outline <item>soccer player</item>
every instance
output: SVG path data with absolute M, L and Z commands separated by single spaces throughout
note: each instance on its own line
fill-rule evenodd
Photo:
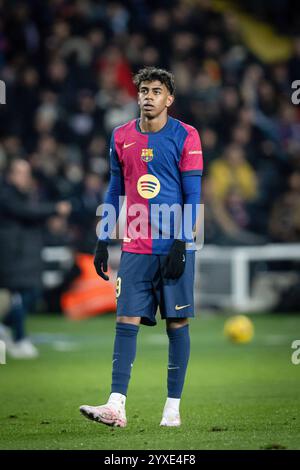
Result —
M 134 82 L 137 87 L 140 117 L 114 129 L 111 140 L 110 151 L 111 177 L 105 203 L 113 205 L 119 215 L 119 196 L 125 194 L 127 199 L 126 230 L 122 246 L 122 253 L 117 282 L 117 317 L 114 347 L 111 394 L 106 404 L 98 406 L 80 406 L 81 413 L 88 418 L 109 425 L 123 427 L 127 424 L 125 406 L 128 386 L 136 353 L 136 342 L 140 324 L 152 326 L 156 324 L 156 312 L 159 305 L 161 317 L 166 320 L 166 330 L 169 340 L 169 356 L 167 384 L 168 393 L 161 420 L 160 426 L 181 426 L 179 407 L 190 353 L 189 318 L 194 316 L 193 285 L 194 281 L 195 247 L 192 230 L 187 235 L 184 229 L 186 208 L 192 208 L 189 219 L 194 227 L 200 203 L 201 179 L 203 164 L 200 138 L 195 128 L 169 116 L 168 111 L 174 100 L 174 76 L 168 71 L 148 66 L 134 76 Z M 96 248 L 94 262 L 97 273 L 107 281 L 108 238 L 102 227 Z M 169 232 L 161 223 L 161 216 L 151 209 L 163 204 L 169 207 L 178 203 L 183 213 L 179 223 L 171 222 Z M 135 236 L 133 209 L 136 203 L 142 213 L 142 224 L 143 236 Z

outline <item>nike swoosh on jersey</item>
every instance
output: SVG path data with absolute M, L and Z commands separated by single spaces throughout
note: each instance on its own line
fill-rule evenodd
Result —
M 125 149 L 135 144 L 137 142 L 134 142 L 126 144 L 124 142 L 123 148 Z
M 187 307 L 191 305 L 192 304 L 188 304 L 186 305 L 180 306 L 176 305 L 175 308 L 175 310 L 180 310 Z
M 189 151 L 188 154 L 202 154 L 202 151 L 195 150 L 193 151 Z

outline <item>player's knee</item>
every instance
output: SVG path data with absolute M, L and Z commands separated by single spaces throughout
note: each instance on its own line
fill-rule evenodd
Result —
M 117 323 L 124 323 L 136 325 L 139 325 L 141 320 L 141 317 L 134 317 L 124 316 L 121 316 L 117 317 Z
M 166 320 L 167 326 L 167 328 L 179 328 L 184 326 L 188 324 L 188 318 L 171 318 L 173 319 L 168 319 Z

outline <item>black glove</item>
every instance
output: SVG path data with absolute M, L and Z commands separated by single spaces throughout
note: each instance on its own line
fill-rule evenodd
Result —
M 108 268 L 108 254 L 107 243 L 103 241 L 99 240 L 98 240 L 95 251 L 94 260 L 94 264 L 97 274 L 102 278 L 107 281 L 109 280 L 109 276 L 105 275 L 104 272 L 107 272 Z
M 171 247 L 170 251 L 166 259 L 165 264 L 163 268 L 163 277 L 171 279 L 176 279 L 180 277 L 183 273 L 185 268 L 186 257 L 185 242 L 181 240 L 175 240 Z

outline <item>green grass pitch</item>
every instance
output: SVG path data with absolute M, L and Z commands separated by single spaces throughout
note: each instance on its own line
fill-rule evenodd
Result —
M 291 342 L 300 338 L 300 315 L 256 315 L 251 317 L 255 326 L 255 338 L 250 344 L 242 345 L 231 344 L 223 336 L 224 316 L 201 316 L 191 321 L 191 355 L 181 407 L 182 428 L 160 428 L 159 424 L 166 395 L 167 345 L 164 322 L 160 320 L 156 327 L 141 327 L 138 338 L 138 351 L 133 370 L 127 401 L 128 426 L 124 429 L 113 428 L 87 420 L 80 415 L 78 409 L 81 404 L 104 404 L 110 391 L 112 353 L 114 334 L 114 315 L 110 314 L 80 322 L 73 322 L 57 316 L 48 317 L 30 316 L 29 328 L 41 352 L 40 358 L 32 361 L 16 361 L 8 358 L 6 365 L 0 365 L 0 449 L 103 449 L 107 450 L 124 449 L 256 449 L 277 448 L 300 449 L 300 367 L 291 363 Z

